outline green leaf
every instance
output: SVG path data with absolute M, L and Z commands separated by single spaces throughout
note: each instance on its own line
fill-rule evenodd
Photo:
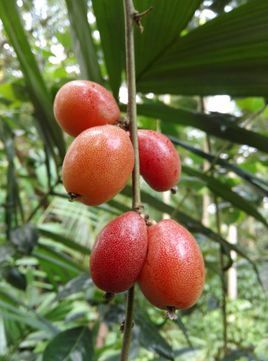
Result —
M 71 361 L 86 361 L 94 359 L 94 349 L 92 333 L 85 327 L 79 327 L 64 331 L 60 333 L 49 343 L 44 352 L 43 357 L 43 361 L 64 361 L 62 360 Z
M 0 138 L 3 143 L 6 156 L 8 162 L 6 184 L 6 206 L 5 213 L 6 233 L 8 238 L 12 228 L 18 224 L 18 209 L 21 204 L 19 191 L 16 174 L 15 163 L 15 153 L 16 153 L 13 134 L 9 126 L 4 122 L 0 118 Z M 21 208 L 22 211 L 21 214 L 23 217 L 23 209 Z
M 237 126 L 234 121 L 235 117 L 218 113 L 206 114 L 190 112 L 180 109 L 176 109 L 159 102 L 155 103 L 138 105 L 138 113 L 142 115 L 159 119 L 164 122 L 169 122 L 179 124 L 177 125 L 190 126 L 202 130 L 208 134 L 239 144 L 245 144 L 260 150 L 264 152 L 268 153 L 268 138 L 262 135 Z
M 234 361 L 244 359 L 242 360 L 254 361 L 258 361 L 259 359 L 253 353 L 248 350 L 238 350 L 240 349 L 232 351 L 222 358 L 221 361 Z
M 186 26 L 191 19 L 196 9 L 200 6 L 201 0 L 194 0 L 190 1 L 180 0 L 172 0 L 172 6 L 168 5 L 166 0 L 135 0 L 135 7 L 138 12 L 142 12 L 152 7 L 152 11 L 142 18 L 142 24 L 144 28 L 143 34 L 138 29 L 135 33 L 135 43 L 136 65 L 137 78 L 139 79 L 142 73 L 147 72 L 158 58 L 163 56 L 163 53 L 175 42 L 176 42 L 180 33 Z
M 6 99 L 12 102 L 16 100 L 16 98 L 13 89 L 12 84 L 8 83 L 4 83 L 0 85 L 0 98 Z
M 37 64 L 36 60 L 32 52 L 18 12 L 15 0 L 8 1 L 0 1 L 0 17 L 11 44 L 14 48 L 26 81 L 28 90 L 35 108 L 36 116 L 38 123 L 38 128 L 41 132 L 41 134 L 50 151 L 50 153 L 54 155 L 55 160 L 58 161 L 54 148 L 57 148 L 61 161 L 63 160 L 65 152 L 65 146 L 61 130 L 54 119 L 52 107 L 52 100 L 49 93 Z
M 174 323 L 178 325 L 179 328 L 183 334 L 187 342 L 187 343 L 191 349 L 193 347 L 188 332 L 188 330 L 183 321 L 181 316 L 177 314 L 177 317 L 175 321 L 174 319 Z
M 13 256 L 15 252 L 14 248 L 9 244 L 5 244 L 0 246 L 0 262 L 1 266 Z
M 89 250 L 89 249 L 84 246 L 80 244 L 75 242 L 67 237 L 62 235 L 61 233 L 57 233 L 55 230 L 51 230 L 51 227 L 48 225 L 39 225 L 38 230 L 39 228 L 39 233 L 44 237 L 52 239 L 57 242 L 63 244 L 67 247 L 71 249 L 81 253 L 84 255 L 88 255 L 90 251 Z
M 268 227 L 268 223 L 265 219 L 251 203 L 232 190 L 228 185 L 211 176 L 209 176 L 185 165 L 183 165 L 183 172 L 191 176 L 196 177 L 202 180 L 213 193 L 228 201 L 233 205 L 238 208 L 242 210 L 247 214 L 253 217 L 261 222 Z
M 184 355 L 186 353 L 195 354 L 196 350 L 198 349 L 194 348 L 196 349 L 193 348 L 186 347 L 182 348 L 181 348 L 174 351 L 174 353 L 176 357 L 177 360 L 177 357 Z M 191 357 L 190 355 L 190 359 L 194 359 Z
M 168 7 L 165 0 L 135 0 L 136 11 L 141 12 L 152 7 L 152 12 L 142 18 L 142 23 L 144 27 L 144 32 L 142 33 L 135 27 L 135 44 L 136 66 L 137 78 L 143 72 L 151 67 L 151 65 L 177 38 L 180 33 L 188 23 L 201 2 L 201 0 L 192 0 L 190 3 L 183 0 L 173 0 L 172 5 Z M 96 18 L 107 68 L 111 87 L 115 96 L 117 96 L 121 81 L 121 74 L 125 63 L 124 54 L 124 32 L 123 9 L 123 2 L 115 0 L 93 0 L 93 7 Z
M 0 293 L 0 314 L 3 318 L 14 320 L 27 325 L 34 329 L 44 330 L 50 335 L 55 335 L 57 328 L 48 321 L 39 315 L 34 311 L 30 309 L 25 306 L 11 295 L 1 290 Z
M 57 298 L 59 300 L 61 300 L 74 294 L 82 292 L 89 288 L 92 284 L 92 280 L 90 278 L 88 273 L 83 273 L 77 277 L 70 280 L 67 284 L 63 286 L 59 292 L 58 291 Z
M 74 49 L 75 49 L 77 54 L 80 67 L 81 74 L 84 79 L 88 79 L 100 83 L 102 83 L 98 62 L 96 48 L 92 36 L 92 32 L 89 24 L 87 20 L 87 4 L 85 0 L 78 1 L 76 0 L 65 0 L 67 8 L 73 34 Z
M 39 261 L 42 267 L 48 275 L 52 283 L 55 279 L 59 280 L 64 283 L 77 276 L 82 271 L 84 271 L 83 266 L 77 263 L 70 258 L 66 255 L 55 250 L 51 247 L 39 244 L 37 248 L 35 248 L 33 254 Z
M 245 171 L 241 168 L 223 159 L 213 155 L 205 152 L 195 147 L 193 147 L 186 143 L 172 136 L 169 136 L 170 140 L 176 145 L 178 145 L 203 158 L 207 160 L 211 163 L 216 164 L 221 166 L 227 170 L 229 170 L 233 172 L 246 181 L 255 187 L 265 195 L 268 196 L 268 183 L 262 179 L 257 177 L 253 174 L 249 172 Z
M 101 43 L 104 55 L 104 57 L 108 73 L 110 85 L 114 95 L 117 99 L 121 81 L 121 74 L 123 69 L 124 59 L 124 29 L 123 2 L 116 0 L 92 0 L 93 7 L 96 18 L 98 29 L 100 32 Z
M 173 351 L 171 347 L 167 342 L 160 334 L 158 329 L 156 325 L 151 321 L 146 312 L 145 312 L 140 309 L 136 309 L 135 316 L 135 320 L 140 330 L 139 340 L 143 347 L 147 349 L 151 349 L 157 353 L 165 359 L 170 360 L 174 360 L 174 356 Z
M 253 0 L 228 13 L 224 13 L 204 25 L 197 28 L 186 35 L 182 36 L 162 53 L 138 78 L 137 87 L 140 92 L 153 92 L 161 94 L 188 94 L 195 95 L 222 94 L 226 93 L 235 96 L 268 96 L 267 80 L 268 74 L 267 68 L 268 54 L 268 1 Z M 155 26 L 154 32 L 158 31 Z

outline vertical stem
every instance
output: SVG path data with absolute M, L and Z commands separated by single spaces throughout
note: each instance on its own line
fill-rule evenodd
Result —
M 227 336 L 227 314 L 226 293 L 226 284 L 225 279 L 224 262 L 224 258 L 223 254 L 224 254 L 223 246 L 221 244 L 220 248 L 219 253 L 220 268 L 221 276 L 222 300 L 222 312 L 223 332 L 223 353 L 225 357 L 227 354 L 227 341 L 228 343 Z M 215 197 L 216 215 L 216 221 L 217 231 L 220 236 L 221 234 L 220 219 L 220 215 L 218 201 L 217 197 Z
M 139 210 L 141 205 L 140 188 L 140 178 L 139 155 L 137 130 L 136 109 L 136 87 L 135 64 L 134 39 L 134 25 L 133 18 L 135 11 L 132 0 L 124 0 L 125 33 L 126 61 L 126 70 L 128 93 L 128 100 L 127 113 L 130 125 L 131 140 L 133 145 L 135 161 L 133 174 L 132 175 L 132 192 L 133 198 L 132 205 L 133 209 Z M 134 286 L 128 291 L 126 317 L 124 327 L 124 331 L 123 342 L 120 360 L 123 361 L 127 361 L 129 348 L 131 339 L 131 334 L 133 318 L 134 294 Z
M 121 353 L 120 361 L 126 361 L 128 360 L 128 356 L 131 338 L 132 325 L 133 321 L 133 317 L 134 299 L 134 293 L 135 291 L 134 286 L 130 288 L 128 292 L 127 303 L 126 317 L 125 319 L 124 330 L 123 343 Z
M 221 304 L 222 312 L 223 337 L 223 352 L 225 357 L 227 353 L 228 338 L 227 340 L 227 326 L 228 328 L 227 319 L 227 314 L 226 291 L 225 273 L 224 268 L 224 259 L 223 255 L 224 251 L 221 245 L 219 251 L 220 273 L 221 280 L 222 300 L 222 306 Z M 216 196 L 214 196 L 214 201 L 216 209 L 216 226 L 218 234 L 221 235 L 220 212 L 219 207 L 218 200 Z M 212 153 L 212 146 L 209 135 L 206 135 L 205 146 L 207 152 Z M 202 96 L 200 99 L 200 109 L 202 113 L 206 113 L 206 108 L 204 99 Z M 216 163 L 212 162 L 209 168 L 203 169 L 206 171 L 210 170 L 212 175 L 214 174 L 214 167 Z
M 134 35 L 134 25 L 133 16 L 135 13 L 135 11 L 132 0 L 124 0 L 125 28 L 125 35 L 126 57 L 126 72 L 127 78 L 128 96 L 128 100 L 127 113 L 130 124 L 130 128 L 131 138 L 133 145 L 135 157 L 135 162 L 133 174 L 132 179 L 133 204 L 133 208 L 136 209 L 140 207 L 141 200 L 140 195 L 140 175 L 139 156 L 138 143 L 137 128 L 136 113 L 137 115 L 136 106 L 136 87 L 135 64 Z

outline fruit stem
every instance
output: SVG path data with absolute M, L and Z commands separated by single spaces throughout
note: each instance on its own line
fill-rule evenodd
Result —
M 135 63 L 134 36 L 134 17 L 137 12 L 134 7 L 132 0 L 124 0 L 125 37 L 126 57 L 126 73 L 128 92 L 127 116 L 129 121 L 131 140 L 133 145 L 135 162 L 132 177 L 132 206 L 135 210 L 141 208 L 140 183 L 140 177 L 139 154 L 137 130 L 137 122 L 136 117 L 137 113 L 136 106 L 136 86 Z M 123 361 L 128 361 L 128 355 L 131 338 L 132 325 L 133 321 L 134 293 L 134 286 L 128 291 L 127 302 L 126 318 L 125 320 L 123 342 L 120 360 Z
M 136 116 L 137 118 L 136 101 L 136 86 L 135 63 L 134 36 L 134 23 L 133 16 L 137 13 L 134 8 L 132 0 L 124 0 L 125 24 L 125 32 L 126 54 L 126 72 L 128 92 L 127 119 L 128 117 L 130 128 L 131 140 L 133 145 L 135 157 L 135 162 L 133 174 L 132 179 L 133 209 L 137 209 L 141 206 L 140 189 L 140 174 L 139 153 L 138 144 L 137 127 L 137 123 Z

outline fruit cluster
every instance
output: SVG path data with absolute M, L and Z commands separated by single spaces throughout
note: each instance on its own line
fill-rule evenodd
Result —
M 163 220 L 156 224 L 148 224 L 143 216 L 135 211 L 129 211 L 118 217 L 105 226 L 98 236 L 90 258 L 90 270 L 93 281 L 101 289 L 109 293 L 116 293 L 126 291 L 137 281 L 143 293 L 150 302 L 159 308 L 168 309 L 178 308 L 183 309 L 190 307 L 197 301 L 203 289 L 205 276 L 204 263 L 200 250 L 194 238 L 183 226 L 172 220 Z M 134 152 L 129 133 L 117 126 L 120 114 L 118 106 L 112 95 L 100 85 L 89 81 L 78 80 L 67 83 L 57 93 L 54 104 L 54 112 L 59 125 L 69 134 L 76 137 L 66 153 L 63 165 L 63 183 L 70 197 L 89 205 L 98 205 L 109 200 L 124 188 L 133 170 L 134 164 Z M 179 155 L 170 140 L 160 133 L 149 130 L 138 130 L 139 153 L 141 174 L 147 183 L 156 191 L 166 191 L 175 186 L 179 180 L 181 168 Z

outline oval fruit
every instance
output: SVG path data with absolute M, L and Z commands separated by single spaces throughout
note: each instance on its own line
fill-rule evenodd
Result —
M 89 205 L 98 205 L 109 200 L 116 194 L 122 190 L 126 184 L 134 166 L 134 153 L 132 144 L 127 133 L 118 127 L 109 125 L 94 127 L 84 131 L 73 141 L 66 154 L 63 164 L 62 173 L 63 183 L 68 193 L 78 195 L 77 200 Z
M 133 211 L 129 211 L 118 217 L 106 225 L 98 236 L 90 257 L 90 269 L 92 278 L 95 284 L 101 289 L 107 292 L 114 293 L 122 292 L 130 288 L 135 282 L 141 270 L 145 260 L 148 242 L 147 235 L 147 227 L 143 218 L 137 213 Z
M 116 102 L 111 93 L 102 86 L 94 82 L 83 80 L 75 80 L 67 83 L 60 88 L 56 95 L 54 103 L 54 114 L 57 121 L 62 128 L 69 134 L 73 136 L 76 136 L 85 130 L 91 127 L 108 124 L 114 124 L 119 119 L 120 111 Z
M 147 183 L 156 191 L 165 191 L 170 189 L 175 186 L 179 179 L 181 170 L 181 164 L 179 156 L 172 142 L 164 135 L 155 131 L 149 130 L 138 130 L 139 151 L 140 163 L 140 170 L 141 174 Z
M 154 305 L 160 308 L 166 309 L 173 308 L 185 309 L 190 307 L 195 304 L 202 292 L 204 286 L 205 276 L 204 262 L 201 252 L 197 243 L 193 236 L 183 226 L 172 220 L 164 220 L 148 228 L 148 251 L 145 263 L 139 278 L 139 284 L 142 291 L 146 298 Z

